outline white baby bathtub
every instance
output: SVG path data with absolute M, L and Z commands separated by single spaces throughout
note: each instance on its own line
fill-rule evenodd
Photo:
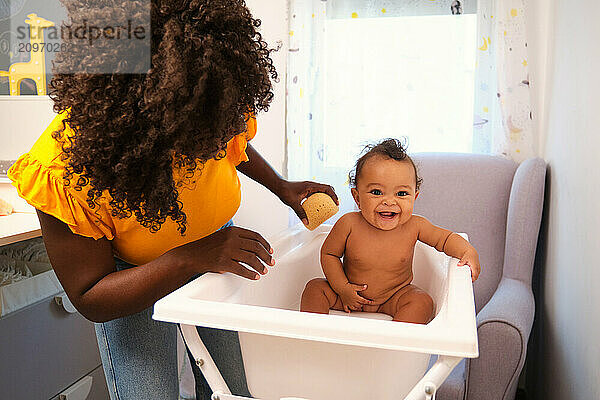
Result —
M 332 226 L 321 226 L 311 233 L 300 225 L 289 229 L 270 241 L 274 249 L 275 266 L 258 281 L 250 281 L 231 274 L 206 274 L 160 300 L 154 306 L 153 319 L 181 324 L 185 340 L 214 392 L 213 399 L 243 399 L 231 394 L 196 332 L 194 325 L 239 331 L 248 386 L 254 398 L 269 400 L 284 398 L 303 398 L 312 400 L 417 399 L 433 398 L 437 389 L 462 358 L 478 357 L 478 348 L 473 294 L 469 267 L 457 267 L 457 261 L 419 242 L 416 246 L 414 260 L 414 283 L 429 293 L 436 302 L 436 317 L 427 326 L 382 320 L 382 314 L 361 313 L 325 315 L 298 312 L 301 294 L 306 283 L 312 278 L 323 276 L 319 260 L 320 247 Z M 440 355 L 436 364 L 425 374 L 431 355 Z

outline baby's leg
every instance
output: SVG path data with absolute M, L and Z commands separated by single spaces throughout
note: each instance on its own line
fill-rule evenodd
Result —
M 326 279 L 320 278 L 315 278 L 307 283 L 302 295 L 300 309 L 301 311 L 325 314 L 328 314 L 330 309 L 335 309 L 339 310 L 343 309 L 342 303 L 337 294 L 330 286 Z
M 433 299 L 424 291 L 416 286 L 411 284 L 406 286 L 399 290 L 379 308 L 379 312 L 387 314 L 393 317 L 394 321 L 407 322 L 411 323 L 426 324 L 432 320 L 434 316 L 435 310 Z

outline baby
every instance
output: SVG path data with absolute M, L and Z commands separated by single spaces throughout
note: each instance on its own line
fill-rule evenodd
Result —
M 411 283 L 413 278 L 412 263 L 414 248 L 418 240 L 460 260 L 459 265 L 466 265 L 470 267 L 473 282 L 478 278 L 480 271 L 478 253 L 467 241 L 457 234 L 434 225 L 424 218 L 413 214 L 414 203 L 418 196 L 421 180 L 417 175 L 416 167 L 400 142 L 395 139 L 387 139 L 376 145 L 367 146 L 363 155 L 358 159 L 354 171 L 350 173 L 351 192 L 360 211 L 347 213 L 338 220 L 327 237 L 321 249 L 321 263 L 326 279 L 319 278 L 311 280 L 305 287 L 301 301 L 301 311 L 327 314 L 330 309 L 349 311 L 379 312 L 392 316 L 394 321 L 426 324 L 434 317 L 435 309 L 434 303 L 429 294 Z

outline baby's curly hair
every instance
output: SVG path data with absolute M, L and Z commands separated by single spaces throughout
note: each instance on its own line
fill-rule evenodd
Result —
M 89 207 L 96 208 L 105 190 L 110 195 L 109 204 L 113 217 L 126 218 L 133 214 L 138 222 L 152 232 L 157 232 L 168 217 L 176 223 L 181 234 L 186 231 L 186 215 L 178 198 L 180 183 L 173 178 L 173 168 L 183 170 L 188 179 L 210 159 L 222 159 L 226 154 L 226 144 L 235 136 L 245 131 L 249 116 L 259 111 L 267 111 L 273 96 L 271 80 L 278 80 L 269 47 L 258 31 L 262 21 L 253 18 L 243 0 L 63 0 L 71 23 L 84 21 L 90 17 L 112 19 L 139 15 L 139 7 L 150 7 L 151 39 L 151 68 L 146 73 L 128 74 L 117 72 L 109 74 L 85 73 L 92 71 L 123 48 L 107 55 L 105 46 L 87 47 L 86 52 L 105 52 L 82 58 L 76 45 L 70 52 L 57 54 L 55 61 L 61 72 L 70 69 L 78 73 L 55 73 L 51 83 L 50 95 L 57 113 L 68 111 L 61 129 L 53 133 L 54 139 L 61 142 L 67 167 L 64 176 L 65 184 L 81 190 L 88 185 L 87 200 Z M 73 136 L 64 134 L 66 123 L 74 131 Z
M 387 138 L 376 144 L 369 144 L 362 150 L 360 158 L 357 161 L 354 168 L 349 173 L 349 182 L 352 188 L 356 188 L 358 179 L 361 171 L 366 161 L 371 158 L 378 155 L 399 161 L 408 161 L 413 167 L 415 174 L 416 190 L 418 191 L 422 183 L 422 179 L 418 174 L 417 168 L 414 162 L 406 152 L 407 147 L 401 140 L 393 138 Z

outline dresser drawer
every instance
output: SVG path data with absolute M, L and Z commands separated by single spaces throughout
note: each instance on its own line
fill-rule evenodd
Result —
M 52 296 L 32 305 L 0 318 L 0 386 L 2 390 L 2 398 L 11 399 L 46 400 L 53 397 L 101 365 L 93 324 L 85 319 L 78 313 L 68 313 L 63 306 L 59 306 Z
M 109 397 L 102 365 L 91 372 L 67 389 L 62 392 L 50 400 L 109 400 Z

